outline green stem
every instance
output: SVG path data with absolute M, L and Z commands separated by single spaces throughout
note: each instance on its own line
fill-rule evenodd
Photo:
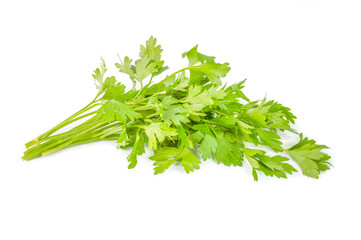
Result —
M 72 143 L 76 141 L 80 138 L 80 139 L 85 138 L 87 138 L 89 134 L 90 133 L 95 129 L 100 126 L 105 126 L 103 125 L 107 123 L 102 123 L 97 126 L 90 128 L 84 132 L 79 134 L 79 135 L 74 136 L 70 136 L 72 137 L 66 141 L 63 141 L 63 142 L 48 150 L 44 151 L 42 151 L 41 155 L 43 156 L 53 152 L 57 151 L 66 147 Z
M 141 106 L 133 109 L 137 111 L 141 110 L 139 111 L 145 110 L 149 110 L 157 108 L 152 104 L 150 105 Z
M 133 103 L 134 102 L 126 102 L 126 104 L 128 104 L 135 105 L 140 103 L 146 100 L 147 100 L 152 97 L 162 94 L 163 94 L 165 93 L 159 92 L 154 94 L 153 94 L 150 96 L 142 99 L 138 101 Z
M 114 141 L 118 139 L 119 137 L 114 136 L 110 136 L 108 137 L 97 138 L 87 139 L 79 140 L 74 142 L 70 144 L 66 147 L 65 148 L 71 147 L 83 144 L 92 142 L 105 140 L 108 141 Z M 42 156 L 42 154 L 40 153 L 36 155 L 35 155 L 23 160 L 30 160 L 35 158 L 38 157 Z
M 110 141 L 114 141 L 118 139 L 120 137 L 109 137 L 105 138 L 96 138 L 88 139 L 80 140 L 69 145 L 68 147 L 71 147 L 87 143 L 98 141 L 105 140 Z
M 92 115 L 97 113 L 97 111 L 93 111 L 93 112 L 88 113 L 73 119 L 74 120 L 71 120 L 68 124 L 72 123 L 84 118 Z
M 153 113 L 155 114 L 151 114 L 145 117 L 145 118 L 149 119 L 147 118 L 151 118 L 159 115 L 158 113 Z
M 152 74 L 150 79 L 147 85 L 145 86 L 149 86 L 151 83 L 154 76 L 153 74 Z
M 116 133 L 122 130 L 122 126 L 118 126 L 120 127 L 110 128 L 112 129 L 106 129 L 106 130 L 92 136 L 96 138 L 97 137 L 101 136 L 105 137 L 112 134 Z
M 157 84 L 163 83 L 165 81 L 179 73 L 189 69 L 190 68 L 186 67 L 184 68 L 183 68 L 179 70 L 168 76 L 167 76 L 162 80 L 158 83 Z
M 122 123 L 118 122 L 114 122 L 116 123 L 111 123 L 100 128 L 92 132 L 92 134 L 94 134 L 95 135 L 100 133 L 104 131 L 105 130 L 109 129 L 113 127 L 116 127 L 122 125 Z
M 33 146 L 32 148 L 28 148 L 28 149 L 24 154 L 23 160 L 28 160 L 32 159 L 34 155 L 36 156 L 40 155 L 44 152 L 63 144 L 65 142 L 72 140 L 76 140 L 76 137 L 81 135 L 85 133 L 91 129 L 92 130 L 95 128 L 103 126 L 106 123 L 101 119 L 93 117 L 93 118 L 86 122 L 69 131 L 70 132 L 71 130 L 71 134 L 67 133 L 67 135 L 62 135 L 52 139 L 48 139 L 48 141 L 38 145 Z
M 129 102 L 133 101 L 135 99 L 139 96 L 143 89 L 143 83 L 144 82 L 140 81 L 141 87 L 137 93 L 133 98 L 128 101 Z
M 87 105 L 83 108 L 72 115 L 60 123 L 39 136 L 33 140 L 25 144 L 26 147 L 28 148 L 35 144 L 37 145 L 39 144 L 39 140 L 48 136 L 55 132 L 71 123 L 73 119 L 77 117 L 83 113 L 99 105 L 100 104 L 95 102 L 99 101 L 97 99 L 99 95 L 98 93 L 97 96 Z
M 172 77 L 179 73 L 189 69 L 189 67 L 184 67 L 186 68 L 183 68 L 175 72 L 170 75 L 166 76 L 164 79 L 157 83 L 152 86 L 154 86 L 162 83 Z M 147 87 L 151 84 L 151 80 L 150 82 L 144 87 Z
M 74 132 L 81 131 L 81 129 L 78 129 L 83 125 L 79 125 L 75 127 L 66 132 L 50 136 L 44 137 L 40 139 L 39 138 L 37 142 L 38 144 L 40 143 L 54 139 L 62 137 L 73 134 Z M 69 124 L 76 121 L 94 114 L 98 112 L 96 111 L 89 113 L 81 116 L 72 120 Z M 88 123 L 89 120 L 83 123 L 84 124 Z
M 94 124 L 94 120 L 96 119 L 96 116 L 94 116 L 81 124 L 77 126 L 76 126 L 68 131 L 63 133 L 58 134 L 46 137 L 43 138 L 38 140 L 38 144 L 39 143 L 47 141 L 58 138 L 64 137 L 75 133 L 80 132 L 89 127 L 89 124 Z

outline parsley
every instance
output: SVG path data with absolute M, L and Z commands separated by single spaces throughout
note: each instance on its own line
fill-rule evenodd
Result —
M 165 77 L 156 83 L 153 83 L 155 77 L 168 69 L 161 57 L 162 50 L 155 37 L 151 37 L 140 48 L 139 58 L 134 61 L 127 56 L 115 64 L 116 68 L 133 82 L 133 88 L 127 91 L 125 86 L 113 76 L 106 76 L 107 68 L 105 62 L 101 57 L 100 67 L 95 70 L 93 76 L 98 91 L 94 99 L 86 106 L 56 126 L 27 143 L 23 159 L 29 160 L 69 147 L 90 142 L 105 140 L 116 141 L 118 148 L 133 148 L 128 158 L 130 169 L 137 165 L 137 157 L 145 152 L 145 144 L 150 150 L 154 150 L 154 154 L 150 159 L 154 161 L 154 174 L 162 173 L 173 164 L 181 165 L 188 174 L 201 166 L 201 160 L 213 159 L 219 164 L 230 166 L 242 166 L 245 161 L 251 166 L 254 179 L 258 181 L 258 173 L 287 179 L 287 175 L 298 171 L 288 162 L 291 157 L 300 167 L 303 174 L 318 179 L 320 172 L 328 170 L 331 165 L 328 161 L 331 157 L 323 152 L 327 147 L 299 134 L 292 127 L 296 118 L 288 108 L 273 100 L 250 101 L 243 91 L 245 80 L 229 86 L 223 85 L 221 80 L 230 70 L 229 63 L 217 63 L 214 57 L 198 53 L 198 45 L 181 56 L 189 60 L 187 66 Z M 289 131 L 299 135 L 299 143 L 285 150 L 279 131 Z M 256 148 L 260 145 L 265 147 L 275 154 L 269 155 L 264 151 Z M 79 124 L 65 132 L 64 128 L 75 121 Z

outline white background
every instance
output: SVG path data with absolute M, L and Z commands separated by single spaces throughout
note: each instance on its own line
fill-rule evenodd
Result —
M 1 101 L 0 172 L 0 239 L 209 239 L 337 239 L 360 239 L 360 195 L 360 121 L 361 39 L 360 35 L 361 9 L 355 2 L 345 1 L 173 1 L 14 1 L 0 2 L 0 97 Z M 199 43 L 199 52 L 216 56 L 219 62 L 230 62 L 232 69 L 225 81 L 234 82 L 248 77 L 245 91 L 251 99 L 261 99 L 267 91 L 267 97 L 289 106 L 298 118 L 296 127 L 307 136 L 329 146 L 334 168 L 322 174 L 318 180 L 305 177 L 299 172 L 286 180 L 261 176 L 259 182 L 253 182 L 249 165 L 242 168 L 228 168 L 209 161 L 202 164 L 200 170 L 188 175 L 176 167 L 154 177 L 149 153 L 140 158 L 135 169 L 128 171 L 126 157 L 129 151 L 117 150 L 113 142 L 102 142 L 76 147 L 28 162 L 21 161 L 24 144 L 62 120 L 89 102 L 96 93 L 91 75 L 94 68 L 98 66 L 100 56 L 104 57 L 111 73 L 115 72 L 122 81 L 129 80 L 116 72 L 112 64 L 117 61 L 117 53 L 136 58 L 139 47 L 150 35 L 156 36 L 164 49 L 164 59 L 172 72 L 187 64 L 180 54 Z

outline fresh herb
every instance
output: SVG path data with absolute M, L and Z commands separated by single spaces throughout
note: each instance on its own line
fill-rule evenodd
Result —
M 154 174 L 162 173 L 172 165 L 179 163 L 188 174 L 201 166 L 201 160 L 213 159 L 219 164 L 230 166 L 241 166 L 247 161 L 253 169 L 252 173 L 255 180 L 258 180 L 258 172 L 262 172 L 266 175 L 285 178 L 297 170 L 289 164 L 289 156 L 299 165 L 303 174 L 317 179 L 321 171 L 329 169 L 329 156 L 321 151 L 327 147 L 299 134 L 300 142 L 288 149 L 284 149 L 279 132 L 288 131 L 298 134 L 292 127 L 295 117 L 288 108 L 273 100 L 250 101 L 242 91 L 245 80 L 229 86 L 223 85 L 221 79 L 231 70 L 228 63 L 216 63 L 214 57 L 199 53 L 196 46 L 181 56 L 188 59 L 189 65 L 167 76 L 155 84 L 153 78 L 168 69 L 161 58 L 162 49 L 154 37 L 150 37 L 145 46 L 141 45 L 139 59 L 134 61 L 128 57 L 115 64 L 119 71 L 129 77 L 134 87 L 127 92 L 125 86 L 116 80 L 115 76 L 106 76 L 107 68 L 103 59 L 93 75 L 98 92 L 93 100 L 83 108 L 56 126 L 27 143 L 23 159 L 28 160 L 45 155 L 69 147 L 90 142 L 105 140 L 116 141 L 118 149 L 132 147 L 132 151 L 128 157 L 129 168 L 134 168 L 137 163 L 137 156 L 145 153 L 145 144 L 156 153 L 149 159 L 154 161 Z M 261 144 L 277 154 L 267 155 L 266 151 L 257 148 Z M 79 124 L 66 132 L 62 129 L 75 121 Z

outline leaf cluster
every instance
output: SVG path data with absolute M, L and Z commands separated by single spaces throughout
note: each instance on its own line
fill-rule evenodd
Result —
M 89 139 L 104 140 L 115 140 L 118 148 L 133 148 L 128 158 L 130 169 L 137 165 L 137 157 L 145 152 L 145 146 L 154 151 L 154 155 L 150 158 L 154 163 L 154 174 L 162 173 L 173 165 L 179 164 L 188 173 L 200 168 L 201 162 L 210 159 L 226 166 L 242 166 L 245 162 L 251 166 L 254 179 L 258 181 L 258 173 L 287 179 L 287 175 L 298 171 L 289 163 L 292 158 L 301 169 L 303 174 L 315 178 L 319 177 L 320 172 L 330 169 L 329 156 L 321 150 L 328 148 L 300 135 L 300 142 L 285 150 L 279 132 L 288 131 L 298 134 L 292 127 L 296 118 L 288 108 L 273 100 L 264 99 L 252 101 L 243 93 L 245 79 L 229 86 L 222 84 L 222 80 L 230 70 L 229 63 L 217 63 L 215 57 L 199 53 L 198 45 L 181 55 L 188 60 L 188 65 L 181 69 L 160 79 L 156 84 L 154 78 L 168 69 L 161 58 L 162 48 L 152 36 L 140 48 L 139 59 L 133 61 L 130 57 L 125 57 L 115 64 L 118 70 L 130 78 L 134 87 L 127 92 L 124 85 L 113 76 L 105 77 L 107 69 L 103 58 L 100 66 L 93 74 L 98 92 L 97 96 L 93 102 L 99 106 L 93 116 L 76 136 L 72 132 L 73 140 L 70 145 Z M 268 149 L 267 152 L 259 149 L 260 144 Z M 88 131 L 85 136 L 83 131 Z

